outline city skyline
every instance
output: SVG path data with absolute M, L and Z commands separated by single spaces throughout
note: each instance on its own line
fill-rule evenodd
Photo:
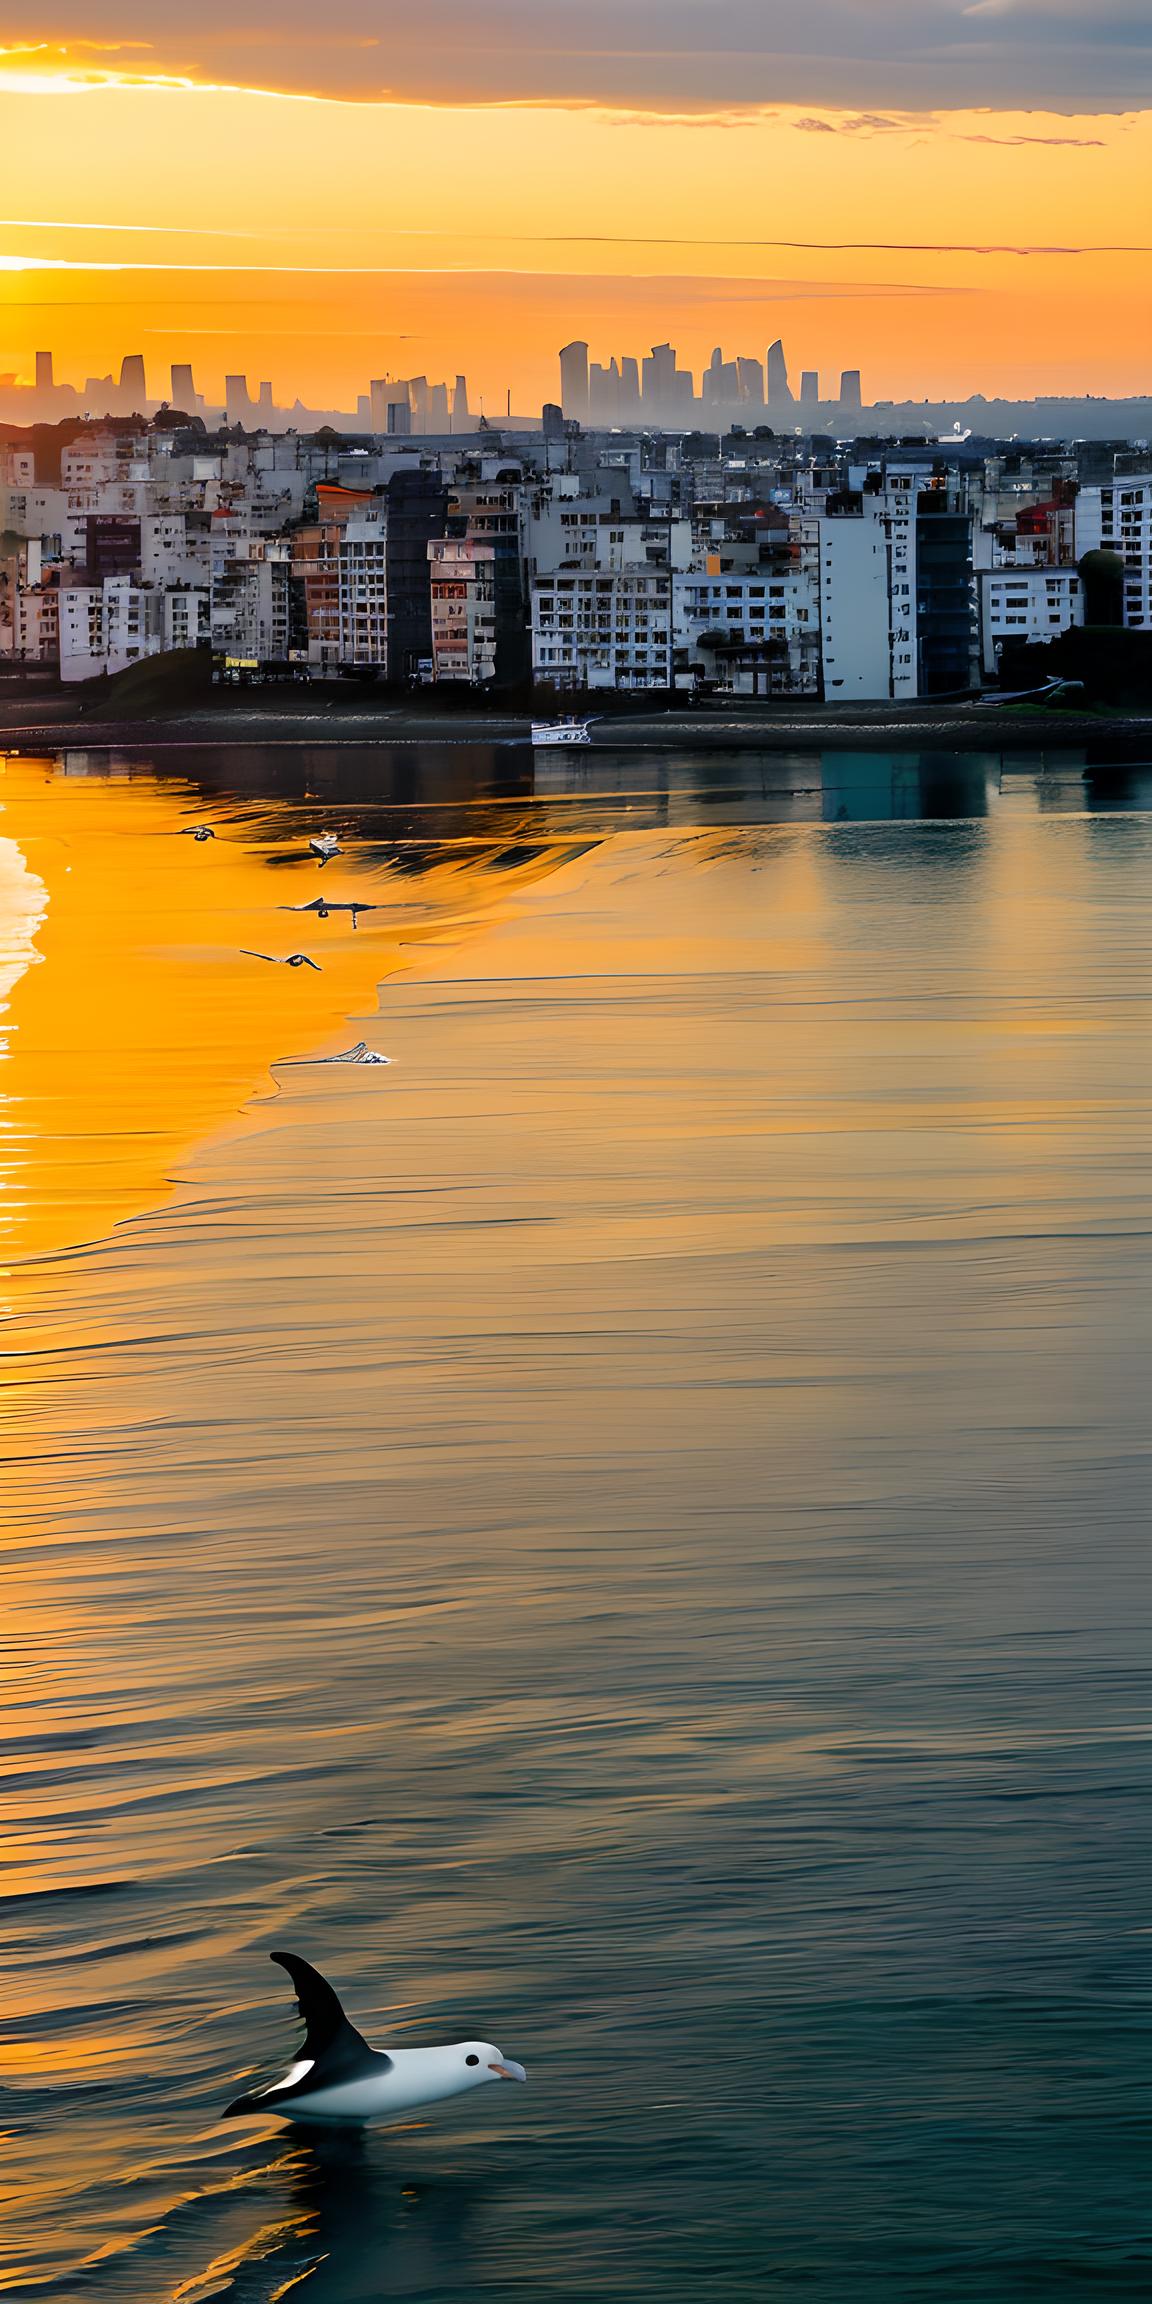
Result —
M 1152 424 L 1152 395 L 1049 394 L 1014 399 L 981 393 L 934 400 L 914 393 L 903 400 L 872 397 L 860 367 L 810 368 L 791 358 L 779 336 L 763 352 L 728 352 L 718 343 L 698 371 L 682 364 L 678 346 L 668 337 L 641 355 L 612 352 L 596 360 L 586 338 L 559 347 L 551 389 L 538 408 L 514 407 L 510 388 L 497 406 L 474 394 L 465 369 L 438 380 L 423 374 L 355 379 L 346 404 L 319 408 L 272 380 L 234 369 L 214 382 L 189 358 L 159 371 L 142 352 L 123 353 L 103 376 L 89 372 L 81 385 L 60 372 L 53 347 L 37 346 L 24 377 L 0 373 L 0 426 L 69 423 L 95 425 L 174 411 L 214 431 L 224 427 L 246 431 L 314 430 L 325 423 L 364 436 L 449 437 L 487 429 L 554 430 L 560 419 L 592 432 L 774 429 L 784 435 L 831 429 L 847 439 L 857 425 L 872 433 L 922 427 L 928 439 L 941 422 L 999 433 L 1034 430 L 1039 436 L 1145 438 Z
M 1122 9 L 1107 39 L 1084 40 L 1069 12 L 1054 4 L 1043 24 L 1025 0 L 936 12 L 927 28 L 894 1 L 861 31 L 857 11 L 823 58 L 799 59 L 776 13 L 730 1 L 711 12 L 712 48 L 692 47 L 686 10 L 665 8 L 661 40 L 633 5 L 560 34 L 557 11 L 503 9 L 481 57 L 444 4 L 420 33 L 342 0 L 309 40 L 300 13 L 246 12 L 243 34 L 212 8 L 175 32 L 129 4 L 102 13 L 103 49 L 61 0 L 34 23 L 9 9 L 0 50 L 0 110 L 9 185 L 0 232 L 0 376 L 31 379 L 35 351 L 50 343 L 61 375 L 106 374 L 131 347 L 157 372 L 191 358 L 211 384 L 238 369 L 313 407 L 350 406 L 372 376 L 469 372 L 476 404 L 536 411 L 555 391 L 555 347 L 576 337 L 642 352 L 670 333 L 698 375 L 717 341 L 763 346 L 783 333 L 824 377 L 859 365 L 874 399 L 1141 393 L 1152 371 L 1152 320 L 1144 287 L 1146 186 L 1152 171 L 1144 27 Z

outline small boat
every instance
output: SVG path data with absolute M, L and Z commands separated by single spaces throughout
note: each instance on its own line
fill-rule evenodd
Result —
M 570 719 L 558 722 L 532 722 L 531 727 L 531 742 L 534 747 L 581 745 L 591 743 L 588 721 Z

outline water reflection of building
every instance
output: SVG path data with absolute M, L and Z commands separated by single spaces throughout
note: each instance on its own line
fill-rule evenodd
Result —
M 1000 781 L 1000 758 L 994 753 L 904 753 L 843 750 L 822 753 L 822 815 L 825 822 L 870 822 L 924 818 L 940 820 L 979 817 L 987 814 L 989 793 Z
M 556 803 L 561 813 L 547 818 L 550 828 L 571 830 L 578 814 L 581 829 L 602 832 L 659 825 L 696 826 L 814 822 L 820 819 L 820 769 L 818 753 L 742 749 L 738 752 L 612 750 L 606 747 L 576 754 L 539 752 L 533 755 L 534 790 L 537 801 Z

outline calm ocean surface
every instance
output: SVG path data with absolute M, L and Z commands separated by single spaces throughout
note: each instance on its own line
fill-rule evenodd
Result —
M 631 756 L 409 749 L 262 751 L 8 761 L 0 782 L 0 1179 L 6 1211 L 0 1961 L 3 2293 L 83 2304 L 373 2304 L 377 2302 L 861 2304 L 1147 2297 L 1152 2286 L 1149 1435 L 1152 1225 L 1152 768 L 1084 773 L 1077 759 Z M 217 2118 L 237 2088 L 284 2065 L 297 2036 L 278 1947 L 313 1958 L 378 2041 L 492 2037 L 530 2076 L 357 2141 Z M 366 1038 L 391 1069 L 286 1064 Z M 375 904 L 360 920 L 280 912 L 317 896 Z M 243 959 L 241 949 L 315 954 L 321 974 Z M 320 877 L 305 840 L 323 825 L 345 851 Z

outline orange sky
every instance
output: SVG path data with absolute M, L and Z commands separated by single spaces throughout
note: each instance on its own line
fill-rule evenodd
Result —
M 55 350 L 58 375 L 77 382 L 143 350 L 156 392 L 172 359 L 192 359 L 201 389 L 215 394 L 227 369 L 273 379 L 278 399 L 349 405 L 373 374 L 471 375 L 474 400 L 531 411 L 556 392 L 556 347 L 574 332 L 589 336 L 594 357 L 643 349 L 668 332 L 697 371 L 713 348 L 756 354 L 782 333 L 794 368 L 862 366 L 867 397 L 1146 391 L 1152 379 L 1152 305 L 1147 288 L 1152 136 L 1149 112 L 932 111 L 863 114 L 800 106 L 676 115 L 571 102 L 357 102 L 159 80 L 0 50 L 0 137 L 6 161 L 0 239 L 0 372 L 27 378 L 38 346 Z

